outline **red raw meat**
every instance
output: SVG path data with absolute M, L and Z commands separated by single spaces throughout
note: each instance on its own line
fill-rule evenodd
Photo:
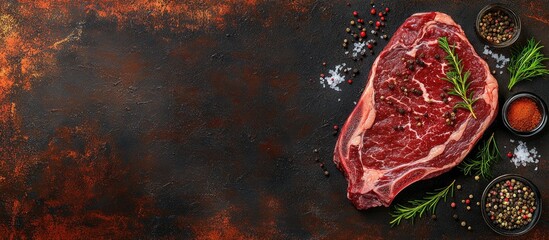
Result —
M 359 210 L 379 206 L 389 206 L 396 195 L 406 187 L 417 181 L 434 177 L 448 171 L 460 163 L 482 136 L 496 116 L 498 101 L 498 85 L 496 80 L 490 73 L 488 65 L 478 55 L 467 39 L 462 29 L 447 14 L 436 12 L 415 14 L 406 20 L 395 33 L 391 40 L 375 61 L 368 76 L 368 83 L 359 101 L 343 127 L 335 148 L 334 162 L 348 180 L 347 196 Z M 439 47 L 437 39 L 446 36 L 450 44 L 456 44 L 456 53 L 463 62 L 465 70 L 471 72 L 469 89 L 478 100 L 473 106 L 477 119 L 473 118 L 469 111 L 461 108 L 454 111 L 455 104 L 463 100 L 460 97 L 446 94 L 453 86 L 443 79 L 449 67 L 448 63 L 444 58 L 447 54 Z

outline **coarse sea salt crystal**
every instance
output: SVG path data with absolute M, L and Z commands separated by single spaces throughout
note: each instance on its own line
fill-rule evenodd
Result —
M 345 68 L 348 72 L 352 68 L 346 68 L 346 64 L 344 63 L 343 63 L 339 65 L 336 65 L 334 69 L 330 69 L 328 72 L 328 76 L 322 77 L 320 77 L 320 84 L 325 88 L 327 86 L 337 91 L 341 91 L 341 89 L 338 85 L 343 82 L 345 81 L 345 77 L 344 72 Z
M 493 51 L 489 49 L 489 46 L 487 45 L 484 46 L 483 54 L 491 56 L 492 58 L 496 60 L 496 68 L 504 68 L 506 64 L 511 60 L 502 54 L 493 53 Z M 501 72 L 500 73 L 501 75 Z
M 353 46 L 354 46 L 353 50 L 352 51 L 352 55 L 353 57 L 357 57 L 360 53 L 361 54 L 365 53 L 366 49 L 365 51 L 366 42 L 355 42 Z
M 529 164 L 535 164 L 539 163 L 539 160 L 541 156 L 535 147 L 528 149 L 526 143 L 522 141 L 518 141 L 518 145 L 515 148 L 513 153 L 514 153 L 513 157 L 509 160 L 518 168 L 520 166 L 526 166 Z M 515 140 L 511 140 L 512 143 Z M 535 170 L 537 171 L 537 165 Z

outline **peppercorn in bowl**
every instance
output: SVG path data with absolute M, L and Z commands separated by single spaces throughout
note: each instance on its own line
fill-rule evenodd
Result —
M 526 92 L 522 92 L 514 95 L 505 101 L 502 108 L 502 120 L 507 129 L 518 136 L 525 137 L 532 136 L 542 131 L 546 124 L 548 119 L 547 112 L 547 107 L 545 103 L 541 98 L 534 94 Z
M 537 187 L 529 180 L 521 176 L 513 174 L 506 174 L 496 178 L 489 183 L 485 189 L 482 196 L 481 203 L 482 215 L 487 225 L 494 231 L 502 235 L 511 236 L 515 236 L 524 234 L 532 229 L 538 221 L 541 215 L 542 207 L 541 196 Z
M 509 8 L 502 4 L 494 3 L 488 5 L 481 9 L 477 16 L 475 26 L 477 34 L 481 37 L 482 40 L 491 46 L 500 48 L 509 46 L 517 40 L 520 34 L 521 28 L 521 22 L 519 17 Z

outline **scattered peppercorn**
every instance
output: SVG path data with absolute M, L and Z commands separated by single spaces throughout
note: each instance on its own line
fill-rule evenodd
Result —
M 352 81 L 354 80 L 350 79 L 346 81 L 349 83 L 347 84 L 352 84 L 354 82 Z
M 457 207 L 456 206 L 456 203 L 455 202 L 451 202 L 450 206 L 453 208 Z
M 457 214 L 453 214 L 454 221 L 455 219 L 457 221 L 459 218 Z
M 512 152 L 508 152 L 507 155 L 508 158 L 512 158 L 513 157 L 513 153 Z
M 473 178 L 477 181 L 479 181 L 480 177 L 477 175 Z
M 471 193 L 469 196 L 470 199 L 473 199 L 473 195 Z
M 375 24 L 376 27 L 380 27 L 381 25 L 380 21 L 376 21 Z
M 467 230 L 471 231 L 473 229 L 471 228 L 473 227 L 469 226 L 468 225 Z
M 465 204 L 469 205 L 470 203 L 470 199 L 466 199 L 465 202 Z
M 471 208 L 472 207 L 468 206 L 465 208 L 469 211 Z
M 461 190 L 462 186 L 461 185 L 457 185 L 456 188 L 459 190 Z
M 432 220 L 436 220 L 437 218 L 437 217 L 434 213 L 431 217 Z
M 333 129 L 336 130 L 340 129 L 339 128 L 339 126 L 337 125 L 333 125 Z
M 353 11 L 353 16 L 357 17 L 358 16 L 358 12 L 357 11 Z
M 466 221 L 462 221 L 461 224 L 462 227 L 465 227 L 466 225 Z
M 366 36 L 366 32 L 365 31 L 361 31 L 360 36 L 363 38 L 367 37 Z

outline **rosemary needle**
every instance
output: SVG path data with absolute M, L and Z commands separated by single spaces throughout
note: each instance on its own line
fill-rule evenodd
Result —
M 475 158 L 473 159 L 470 158 L 462 162 L 462 163 L 459 167 L 464 174 L 465 175 L 472 175 L 474 171 L 474 174 L 478 176 L 485 178 L 491 177 L 491 168 L 492 164 L 498 160 L 499 153 L 493 132 L 489 139 L 480 144 L 478 148 L 478 152 Z
M 508 85 L 508 89 L 511 90 L 514 85 L 519 82 L 523 80 L 530 79 L 534 77 L 541 76 L 549 74 L 549 70 L 543 65 L 543 61 L 549 60 L 549 58 L 545 57 L 541 52 L 542 46 L 532 38 L 528 42 L 522 49 L 521 52 L 515 51 L 511 58 L 510 63 L 508 69 L 511 75 L 510 81 Z
M 453 84 L 453 89 L 450 90 L 449 94 L 459 96 L 463 101 L 456 104 L 453 108 L 463 108 L 470 111 L 473 117 L 473 118 L 477 119 L 472 106 L 476 101 L 478 99 L 473 99 L 473 93 L 468 93 L 470 82 L 467 81 L 470 75 L 470 71 L 464 72 L 462 60 L 458 58 L 458 56 L 455 52 L 455 44 L 451 46 L 448 41 L 447 36 L 438 38 L 439 47 L 445 51 L 447 55 L 445 59 L 449 62 L 450 68 L 448 72 L 446 72 L 446 77 L 443 79 Z
M 421 217 L 426 211 L 430 211 L 433 215 L 435 213 L 436 207 L 441 198 L 446 202 L 446 196 L 450 193 L 453 197 L 453 188 L 455 183 L 455 179 L 451 184 L 446 187 L 442 189 L 437 189 L 438 192 L 428 192 L 426 196 L 422 199 L 416 200 L 412 200 L 408 202 L 411 206 L 404 206 L 399 204 L 395 205 L 394 210 L 390 215 L 394 218 L 389 222 L 393 226 L 399 225 L 402 219 L 411 219 L 413 224 L 413 219 L 417 216 Z

